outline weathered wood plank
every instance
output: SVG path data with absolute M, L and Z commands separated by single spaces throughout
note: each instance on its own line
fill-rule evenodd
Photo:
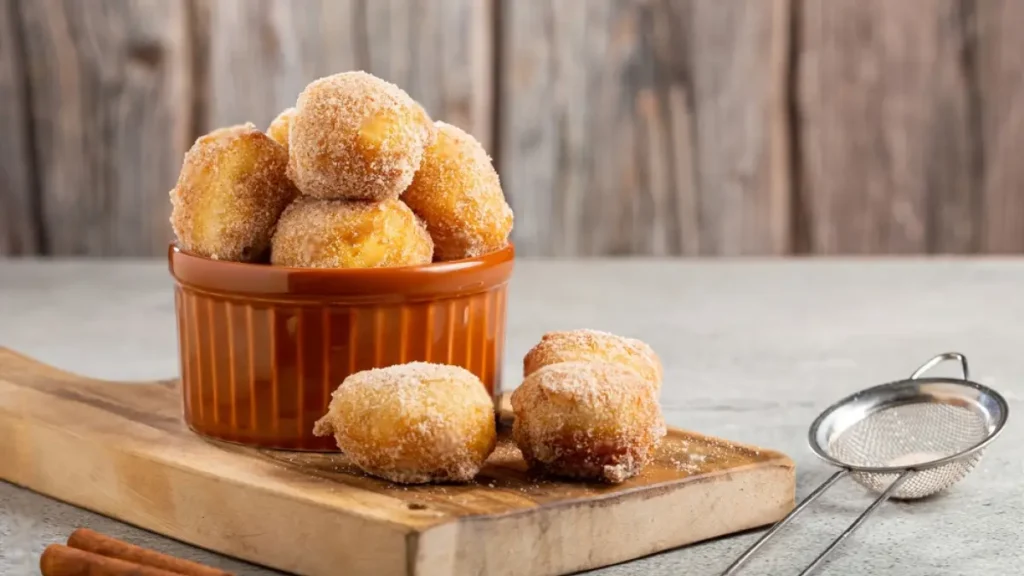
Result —
M 726 255 L 743 254 L 780 254 L 788 251 L 790 235 L 788 128 L 785 91 L 788 71 L 789 1 L 779 0 L 749 4 L 692 0 L 692 44 L 693 95 L 696 120 L 696 143 L 699 156 L 698 186 L 701 193 L 701 253 Z
M 798 118 L 800 126 L 799 188 L 809 216 L 810 250 L 816 253 L 904 253 L 973 251 L 977 244 L 976 168 L 972 156 L 971 88 L 964 61 L 965 29 L 959 1 L 953 0 L 802 0 L 799 6 Z
M 293 105 L 298 94 L 307 83 L 324 75 L 360 68 L 400 85 L 423 105 L 432 116 L 466 128 L 489 145 L 491 117 L 491 67 L 489 2 L 474 0 L 374 0 L 310 0 L 299 5 L 290 0 L 226 0 L 211 2 L 210 63 L 208 82 L 209 124 L 205 129 L 248 120 L 264 128 L 282 109 Z
M 19 255 L 34 254 L 40 251 L 38 223 L 32 207 L 36 190 L 34 182 L 33 165 L 34 152 L 30 139 L 31 111 L 27 96 L 27 79 L 24 67 L 23 41 L 17 16 L 15 0 L 0 0 L 0 255 Z
M 189 136 L 190 98 L 187 65 L 185 3 L 181 0 L 105 0 L 101 2 L 81 2 L 74 0 L 34 0 L 20 4 L 34 112 L 34 129 L 44 222 L 50 251 L 58 255 L 160 255 L 169 239 L 167 191 L 173 186 Z
M 249 121 L 264 129 L 282 109 L 294 105 L 297 95 L 309 81 L 332 72 L 356 67 L 356 49 L 357 35 L 353 18 L 354 0 L 319 0 L 304 2 L 300 11 L 291 0 L 201 0 L 209 12 L 208 65 L 204 82 L 207 124 L 202 130 Z
M 592 2 L 578 0 L 559 2 L 504 2 L 501 78 L 500 164 L 508 195 L 519 215 L 514 235 L 522 253 L 547 255 L 784 253 L 789 245 L 789 197 L 785 97 L 788 2 L 781 0 L 751 3 L 660 1 Z
M 459 126 L 476 136 L 488 150 L 492 149 L 491 135 L 493 116 L 493 59 L 492 0 L 364 0 L 366 70 L 401 86 L 423 105 L 433 117 Z
M 34 253 L 51 247 L 54 254 L 125 255 L 160 254 L 168 237 L 166 196 L 193 136 L 215 126 L 251 120 L 263 128 L 313 78 L 341 70 L 362 68 L 402 85 L 435 116 L 471 130 L 495 156 L 517 216 L 515 238 L 523 255 L 674 254 L 785 254 L 793 248 L 792 228 L 810 253 L 1024 252 L 1024 169 L 1013 153 L 1024 145 L 1024 45 L 1014 30 L 1024 22 L 1024 7 L 1014 0 L 967 2 L 960 0 L 767 0 L 761 3 L 658 0 L 523 2 L 507 0 L 107 0 L 93 2 L 0 0 L 0 190 L 0 254 Z M 795 66 L 795 117 L 787 111 L 790 66 Z M 794 62 L 788 62 L 791 10 L 796 16 Z
M 1024 253 L 1024 166 L 1020 155 L 1024 147 L 1024 37 L 1020 32 L 1024 27 L 1024 3 L 1014 0 L 987 0 L 974 3 L 976 28 L 978 94 L 981 137 L 979 155 L 983 155 L 982 207 L 981 250 L 987 253 Z

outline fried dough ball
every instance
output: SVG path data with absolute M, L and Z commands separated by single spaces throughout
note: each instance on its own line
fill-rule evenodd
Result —
M 333 435 L 339 448 L 364 472 L 398 483 L 411 484 L 434 482 L 466 482 L 473 479 L 496 446 L 496 427 L 493 403 L 483 384 L 474 374 L 460 367 L 420 362 L 415 362 L 358 372 L 347 377 L 333 394 L 328 413 L 314 424 L 314 434 L 318 436 Z
M 475 257 L 501 249 L 506 245 L 513 226 L 513 213 L 503 195 L 498 175 L 482 145 L 472 136 L 455 126 L 438 121 L 434 124 L 438 132 L 434 144 L 427 148 L 422 163 L 409 188 L 403 193 L 402 198 L 425 222 L 435 244 L 435 260 L 450 260 Z
M 254 262 L 265 258 L 278 217 L 298 192 L 286 176 L 287 151 L 250 123 L 215 130 L 197 139 L 185 156 L 176 186 L 170 193 L 172 208 L 170 221 L 180 247 L 191 253 L 221 260 Z
M 513 437 L 527 462 L 536 470 L 555 476 L 619 483 L 639 473 L 651 459 L 666 430 L 653 388 L 635 371 L 615 363 L 578 361 L 552 364 L 533 373 L 512 393 L 511 402 L 514 413 Z
M 397 199 L 374 203 L 339 200 L 329 200 L 301 197 L 286 208 L 279 220 L 272 242 L 271 263 L 275 265 L 318 268 L 365 268 L 411 266 L 431 263 L 433 245 L 424 225 L 406 205 Z
M 289 141 L 290 124 L 295 112 L 295 108 L 291 107 L 284 110 L 272 121 L 267 130 L 267 134 L 287 151 L 289 147 L 288 139 Z
M 313 81 L 299 95 L 290 126 L 290 155 L 288 174 L 303 194 L 320 198 L 378 201 L 397 197 L 407 188 L 420 165 L 425 148 L 431 144 L 436 136 L 432 122 L 425 110 L 399 87 L 362 71 L 340 73 Z
M 663 369 L 660 359 L 649 345 L 639 340 L 595 330 L 580 329 L 576 330 L 549 332 L 543 335 L 540 342 L 529 351 L 524 358 L 524 378 L 545 366 L 565 361 L 601 361 L 617 363 L 637 371 L 659 391 L 661 386 L 663 377 Z

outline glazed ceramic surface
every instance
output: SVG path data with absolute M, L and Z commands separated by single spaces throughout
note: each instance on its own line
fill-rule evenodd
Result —
M 492 396 L 498 391 L 505 334 L 506 292 L 514 261 L 514 247 L 476 258 L 414 267 L 370 269 L 304 269 L 220 261 L 191 255 L 171 245 L 168 264 L 176 281 L 175 294 L 185 422 L 196 432 L 206 436 L 253 446 L 299 450 L 336 450 L 333 439 L 312 436 L 313 422 L 326 412 L 331 393 L 352 372 L 418 360 L 462 366 L 480 377 Z

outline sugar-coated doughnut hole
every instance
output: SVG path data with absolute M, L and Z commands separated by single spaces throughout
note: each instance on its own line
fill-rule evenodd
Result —
M 547 366 L 529 375 L 510 397 L 515 417 L 512 436 L 532 469 L 554 476 L 619 483 L 637 474 L 650 462 L 657 447 L 667 431 L 652 387 L 635 371 L 618 364 L 603 362 L 564 362 Z
M 289 147 L 288 143 L 290 130 L 290 124 L 295 112 L 295 107 L 289 107 L 281 112 L 271 123 L 267 130 L 267 134 L 287 151 Z
M 423 218 L 434 241 L 436 260 L 450 260 L 475 257 L 501 249 L 506 245 L 513 226 L 513 212 L 505 200 L 498 176 L 486 151 L 474 137 L 455 126 L 438 121 L 435 125 L 437 129 L 437 136 L 433 144 L 426 149 L 422 163 L 411 184 L 401 197 L 414 212 Z
M 334 437 L 339 448 L 364 472 L 398 483 L 465 482 L 474 478 L 496 445 L 496 425 L 492 400 L 481 381 L 469 371 L 455 366 L 415 362 L 354 373 L 346 378 L 333 394 L 328 413 L 314 424 L 314 435 Z
M 250 123 L 215 130 L 197 139 L 185 156 L 176 186 L 170 193 L 172 208 L 170 220 L 179 247 L 194 254 L 222 260 L 253 262 L 265 259 L 277 218 L 298 193 L 286 175 L 287 151 Z
M 399 87 L 364 72 L 344 72 L 313 81 L 300 94 L 290 124 L 288 174 L 303 194 L 320 198 L 380 201 L 398 197 L 409 185 L 420 166 L 424 151 L 436 137 L 432 122 L 423 108 Z
M 596 330 L 580 329 L 574 330 L 549 332 L 543 335 L 540 342 L 527 352 L 524 358 L 524 377 L 548 365 L 570 361 L 600 361 L 618 363 L 637 371 L 658 390 L 662 386 L 663 374 L 663 366 L 658 356 L 650 346 L 642 341 Z
M 362 268 L 407 266 L 427 264 L 432 260 L 433 245 L 424 225 L 404 203 L 394 199 L 377 202 L 330 200 L 300 197 L 285 210 L 278 222 L 272 243 L 271 264 L 287 266 L 322 268 Z

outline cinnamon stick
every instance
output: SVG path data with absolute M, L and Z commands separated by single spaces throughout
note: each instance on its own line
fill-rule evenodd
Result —
M 67 538 L 69 547 L 89 552 L 106 557 L 117 559 L 183 576 L 234 576 L 230 573 L 187 560 L 167 555 L 122 541 L 86 528 L 78 528 Z
M 42 576 L 180 576 L 175 573 L 118 559 L 104 556 L 58 544 L 50 544 L 44 551 L 40 559 L 40 569 Z

